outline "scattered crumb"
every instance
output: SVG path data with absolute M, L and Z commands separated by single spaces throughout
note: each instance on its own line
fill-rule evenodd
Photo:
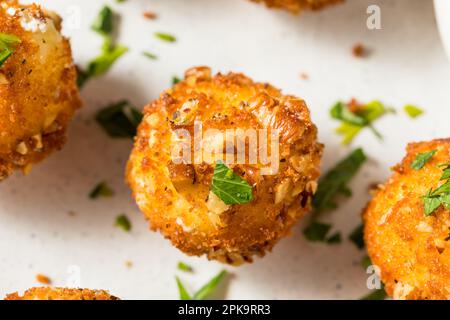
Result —
M 72 211 L 70 211 L 69 210 L 68 215 L 72 217 L 76 215 L 76 212 Z
M 50 285 L 52 282 L 50 278 L 49 277 L 42 274 L 37 274 L 36 276 L 36 280 L 40 283 L 46 285 Z
M 129 260 L 125 261 L 125 266 L 128 268 L 132 268 L 133 266 L 133 262 Z
M 362 44 L 360 43 L 358 43 L 354 45 L 352 49 L 353 56 L 360 58 L 365 57 L 367 57 L 369 53 L 368 49 Z
M 148 19 L 153 20 L 157 18 L 157 17 L 156 13 L 155 13 L 151 11 L 145 11 L 143 14 L 144 17 Z
M 309 76 L 306 72 L 302 72 L 300 75 L 300 78 L 303 80 L 309 80 Z
M 364 106 L 364 105 L 360 103 L 357 99 L 353 98 L 347 103 L 347 105 L 349 109 L 352 113 L 355 113 L 359 111 L 363 110 Z

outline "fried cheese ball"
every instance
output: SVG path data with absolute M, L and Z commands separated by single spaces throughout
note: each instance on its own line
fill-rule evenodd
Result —
M 443 175 L 443 167 L 439 165 L 450 163 L 450 139 L 444 139 L 427 142 L 415 143 L 410 144 L 407 149 L 407 155 L 402 162 L 393 168 L 394 172 L 392 176 L 385 185 L 381 186 L 365 211 L 364 215 L 365 227 L 365 241 L 372 263 L 380 268 L 381 278 L 385 285 L 386 292 L 395 299 L 450 299 L 450 210 L 446 210 L 444 206 L 440 206 L 433 214 L 426 217 L 423 196 L 445 183 L 440 179 Z M 413 169 L 412 164 L 419 154 L 429 152 L 437 149 L 436 154 L 419 170 Z
M 76 84 L 76 70 L 72 60 L 71 49 L 68 41 L 60 34 L 61 20 L 58 16 L 35 5 L 23 6 L 14 1 L 0 1 L 0 40 L 10 36 L 14 37 L 19 40 L 9 45 L 13 52 L 0 67 L 0 181 L 4 179 L 16 169 L 28 172 L 32 164 L 43 159 L 52 152 L 61 148 L 64 144 L 66 128 L 74 113 L 81 105 Z M 0 41 L 0 53 L 5 52 L 2 48 Z
M 259 3 L 265 3 L 267 7 L 272 8 L 281 8 L 290 11 L 294 13 L 298 13 L 305 10 L 320 10 L 326 6 L 342 2 L 345 0 L 250 0 Z
M 119 298 L 110 295 L 107 291 L 101 290 L 79 289 L 63 288 L 41 287 L 36 287 L 28 290 L 21 296 L 16 292 L 6 296 L 5 300 L 119 300 Z
M 178 248 L 189 255 L 207 255 L 208 258 L 235 265 L 252 261 L 252 256 L 262 256 L 281 238 L 287 235 L 295 222 L 310 210 L 311 199 L 316 190 L 321 156 L 323 146 L 317 142 L 317 128 L 311 121 L 309 111 L 304 101 L 293 96 L 285 96 L 277 89 L 268 84 L 256 83 L 242 74 L 230 73 L 226 75 L 218 74 L 212 78 L 209 67 L 196 67 L 187 71 L 184 80 L 162 94 L 160 98 L 145 108 L 144 115 L 127 168 L 127 179 L 139 207 L 148 219 L 153 230 L 158 230 Z M 279 158 L 273 161 L 280 167 L 276 174 L 263 174 L 261 162 L 238 164 L 228 164 L 235 174 L 243 179 L 252 187 L 252 202 L 228 205 L 211 190 L 212 179 L 217 161 L 174 163 L 171 150 L 178 140 L 176 130 L 183 129 L 192 134 L 196 121 L 201 121 L 203 132 L 214 128 L 222 133 L 228 129 L 244 129 L 279 130 Z M 216 136 L 209 136 L 202 141 L 215 144 Z M 235 157 L 236 149 L 228 150 Z M 189 148 L 195 149 L 191 140 Z M 224 143 L 219 148 L 225 149 Z

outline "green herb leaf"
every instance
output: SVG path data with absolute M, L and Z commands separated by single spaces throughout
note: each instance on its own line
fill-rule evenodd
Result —
M 192 298 L 185 288 L 181 280 L 177 277 L 176 278 L 177 285 L 179 290 L 180 300 L 192 300 Z
M 312 242 L 325 242 L 327 235 L 331 228 L 331 224 L 322 223 L 315 221 L 313 221 L 303 232 L 306 239 Z
M 342 242 L 342 237 L 340 232 L 336 232 L 336 233 L 330 236 L 326 241 L 327 244 L 338 244 Z
M 373 122 L 385 114 L 394 110 L 387 108 L 379 101 L 373 101 L 361 107 L 357 111 L 353 112 L 350 110 L 349 106 L 341 102 L 336 103 L 331 109 L 330 112 L 331 117 L 342 122 L 340 126 L 336 130 L 337 133 L 343 137 L 342 144 L 348 144 L 365 128 L 369 128 L 378 138 L 382 139 L 382 135 L 373 127 Z
M 106 73 L 117 60 L 127 52 L 128 52 L 128 48 L 123 46 L 119 45 L 107 51 L 103 49 L 103 53 L 89 63 L 87 74 L 91 77 L 95 77 L 100 76 Z
M 219 284 L 227 274 L 227 271 L 223 270 L 216 276 L 212 279 L 198 291 L 194 294 L 193 299 L 196 300 L 204 300 L 210 296 L 212 294 Z
M 92 199 L 96 199 L 100 197 L 109 197 L 113 195 L 114 193 L 112 189 L 104 182 L 101 182 L 90 192 L 89 197 Z
M 92 29 L 100 34 L 104 36 L 111 36 L 114 30 L 114 14 L 111 8 L 107 6 L 104 6 L 99 13 L 97 17 L 92 26 Z
M 129 232 L 131 229 L 131 223 L 127 216 L 123 214 L 116 218 L 115 226 L 122 228 L 124 231 Z
M 146 51 L 142 53 L 144 56 L 152 60 L 156 60 L 159 58 L 156 55 L 147 51 Z
M 253 199 L 253 191 L 251 186 L 243 179 L 239 176 L 235 174 L 232 170 L 222 163 L 217 163 L 215 168 L 214 173 L 212 180 L 211 191 L 218 197 L 227 205 L 241 204 L 250 203 Z
M 362 259 L 361 264 L 361 265 L 366 271 L 368 267 L 372 265 L 372 263 L 371 259 L 367 256 L 366 256 Z
M 412 162 L 411 167 L 416 170 L 421 170 L 432 157 L 436 154 L 437 150 L 433 150 L 428 152 L 418 154 L 415 160 Z
M 163 41 L 167 42 L 171 42 L 172 43 L 177 41 L 176 37 L 172 35 L 167 33 L 157 32 L 155 33 L 155 37 Z
M 388 296 L 387 295 L 384 289 L 384 285 L 383 288 L 374 290 L 374 291 L 367 295 L 361 298 L 360 300 L 386 300 L 384 299 Z
M 441 180 L 446 180 L 450 179 L 450 163 L 445 164 L 439 166 L 445 169 L 443 169 L 444 173 L 440 180 L 443 181 Z
M 404 108 L 405 111 L 410 118 L 416 118 L 422 115 L 424 112 L 423 110 L 413 105 L 405 105 Z
M 192 272 L 193 270 L 193 268 L 189 265 L 187 265 L 187 264 L 183 262 L 179 262 L 177 266 L 178 269 L 182 271 L 188 272 Z
M 99 111 L 96 116 L 96 120 L 111 137 L 116 138 L 132 138 L 136 135 L 137 127 L 142 119 L 142 114 L 137 110 L 127 101 L 122 101 L 108 106 Z
M 364 228 L 363 224 L 361 224 L 353 230 L 349 237 L 349 240 L 353 242 L 359 249 L 364 249 L 365 245 L 364 238 Z
M 331 170 L 324 176 L 320 179 L 318 189 L 313 199 L 313 206 L 316 212 L 321 212 L 327 210 L 336 208 L 335 197 L 339 194 L 349 195 L 349 189 L 347 185 L 350 181 L 358 172 L 361 167 L 367 159 L 367 158 L 362 149 L 357 149 L 336 165 L 336 167 Z
M 179 77 L 175 76 L 173 76 L 172 79 L 172 85 L 174 85 L 182 81 L 181 80 Z
M 15 50 L 15 46 L 20 43 L 21 43 L 21 41 L 17 36 L 10 34 L 0 33 L 0 68 L 14 52 Z

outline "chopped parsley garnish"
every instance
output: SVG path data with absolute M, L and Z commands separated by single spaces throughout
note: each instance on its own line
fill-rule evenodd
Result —
M 367 256 L 365 256 L 361 261 L 361 265 L 366 271 L 368 267 L 372 265 L 372 263 L 371 259 Z
M 392 111 L 392 109 L 386 108 L 380 101 L 373 101 L 361 106 L 354 101 L 350 102 L 352 103 L 346 104 L 342 102 L 338 102 L 331 108 L 330 113 L 331 117 L 342 122 L 342 123 L 336 130 L 337 133 L 343 137 L 342 144 L 348 144 L 365 128 L 369 128 L 380 140 L 382 136 L 373 126 L 373 122 L 387 113 Z
M 100 197 L 109 197 L 113 195 L 114 193 L 112 189 L 104 182 L 101 182 L 90 192 L 89 197 L 92 199 L 96 199 Z
M 144 56 L 152 60 L 156 60 L 159 58 L 156 55 L 150 52 L 146 51 L 142 52 L 143 55 Z
M 311 224 L 304 230 L 304 235 L 309 241 L 318 242 L 325 242 L 329 244 L 334 244 L 342 242 L 341 233 L 337 232 L 330 236 L 328 235 L 332 226 L 329 224 L 318 222 L 317 219 L 321 212 L 337 208 L 338 207 L 334 199 L 341 194 L 348 197 L 352 195 L 352 191 L 349 189 L 348 184 L 352 178 L 356 175 L 367 158 L 362 149 L 359 148 L 354 151 L 339 163 L 319 180 L 318 190 L 313 198 L 314 213 Z
M 362 224 L 355 228 L 349 236 L 349 240 L 354 243 L 357 247 L 359 250 L 364 249 L 365 245 L 364 238 L 364 225 Z
M 182 271 L 188 272 L 192 272 L 193 270 L 193 268 L 189 265 L 183 262 L 179 262 L 177 265 L 177 268 Z
M 105 45 L 102 54 L 97 57 L 89 63 L 87 73 L 87 78 L 95 77 L 100 76 L 106 73 L 117 60 L 128 51 L 128 48 L 120 45 L 107 49 Z
M 128 51 L 127 47 L 120 45 L 116 45 L 113 40 L 115 25 L 114 26 L 115 14 L 109 7 L 105 6 L 100 12 L 93 24 L 92 29 L 104 37 L 101 54 L 92 60 L 89 64 L 87 70 L 78 69 L 78 75 L 77 82 L 80 89 L 88 79 L 100 76 L 106 73 L 116 61 Z
M 431 189 L 426 195 L 422 197 L 424 205 L 425 213 L 426 217 L 431 215 L 442 206 L 447 210 L 450 210 L 450 164 L 444 164 L 439 167 L 444 168 L 442 177 L 441 177 L 440 181 L 446 181 L 441 186 L 434 190 Z
M 337 232 L 330 236 L 328 236 L 329 232 L 331 229 L 331 224 L 324 223 L 313 221 L 303 232 L 307 240 L 314 242 L 325 242 L 329 244 L 334 244 L 341 243 L 341 233 Z
M 97 121 L 110 136 L 116 138 L 132 138 L 136 135 L 137 127 L 142 119 L 142 113 L 140 112 L 127 101 L 120 101 L 120 102 L 110 105 L 104 108 L 97 113 L 96 118 Z
M 129 232 L 131 229 L 131 223 L 127 216 L 124 214 L 120 215 L 116 218 L 115 226 L 122 228 L 124 231 Z
M 179 77 L 175 76 L 173 76 L 172 79 L 172 85 L 174 85 L 182 81 L 181 80 Z
M 110 7 L 106 6 L 104 6 L 99 13 L 97 17 L 92 26 L 92 29 L 100 34 L 104 36 L 111 36 L 114 30 L 114 13 Z
M 383 285 L 381 289 L 377 289 L 375 290 L 369 294 L 361 298 L 360 300 L 385 300 L 385 299 L 387 296 L 385 289 L 384 291 L 384 287 Z
M 0 34 L 0 68 L 14 52 L 15 50 L 15 46 L 20 43 L 21 43 L 21 41 L 17 36 L 9 34 L 1 33 Z
M 337 195 L 342 194 L 346 196 L 351 196 L 352 192 L 347 186 L 350 181 L 358 172 L 361 167 L 367 159 L 367 158 L 363 150 L 359 148 L 355 150 L 348 156 L 340 162 L 324 176 L 319 181 L 318 189 L 313 199 L 313 206 L 316 212 L 320 212 L 337 208 L 337 204 L 334 202 Z
M 157 32 L 155 33 L 155 37 L 163 41 L 167 42 L 171 42 L 172 43 L 177 41 L 176 37 L 172 35 L 167 33 Z
M 250 203 L 253 199 L 253 190 L 251 186 L 246 181 L 236 174 L 235 174 L 233 170 L 229 168 L 223 163 L 217 163 L 214 172 L 212 180 L 211 191 L 218 197 L 227 205 L 241 204 Z
M 433 150 L 428 152 L 418 154 L 415 160 L 412 162 L 411 167 L 416 170 L 421 170 L 432 157 L 436 154 L 437 150 Z
M 191 296 L 186 289 L 181 280 L 176 276 L 176 280 L 179 291 L 181 301 L 182 300 L 204 300 L 211 296 L 214 292 L 217 287 L 223 279 L 227 274 L 227 271 L 223 270 L 218 275 L 213 278 L 193 295 Z
M 176 277 L 176 279 L 177 285 L 179 290 L 180 300 L 192 300 L 192 298 L 184 286 L 182 282 L 179 278 L 180 277 Z
M 424 112 L 423 110 L 413 105 L 405 105 L 404 108 L 405 111 L 410 118 L 416 118 L 422 115 Z

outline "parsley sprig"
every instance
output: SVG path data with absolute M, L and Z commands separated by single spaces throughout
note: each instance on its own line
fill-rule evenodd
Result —
M 443 174 L 440 181 L 446 181 L 442 185 L 434 190 L 432 189 L 424 196 L 422 197 L 424 205 L 425 213 L 426 216 L 430 216 L 441 207 L 443 207 L 447 210 L 450 210 L 450 163 L 440 165 L 440 167 L 443 168 Z
M 191 296 L 178 276 L 176 280 L 179 291 L 180 296 L 180 300 L 204 300 L 211 296 L 214 291 L 227 274 L 227 270 L 223 270 L 209 281 L 209 282 L 202 287 L 195 293 Z
M 211 191 L 218 197 L 227 205 L 244 204 L 253 201 L 253 190 L 249 183 L 236 174 L 235 174 L 233 170 L 226 166 L 225 164 L 218 162 L 215 167 L 215 168 L 212 180 Z
M 363 150 L 359 148 L 355 150 L 351 153 L 320 179 L 318 189 L 313 199 L 314 214 L 310 225 L 303 232 L 307 240 L 314 242 L 324 242 L 330 244 L 340 243 L 342 241 L 340 232 L 336 232 L 331 235 L 328 234 L 332 227 L 331 225 L 317 221 L 318 217 L 321 212 L 337 208 L 336 197 L 341 194 L 347 196 L 351 196 L 352 192 L 348 186 L 351 179 L 357 174 L 367 158 Z
M 141 112 L 140 112 L 126 100 L 125 100 L 109 105 L 99 111 L 96 116 L 97 121 L 111 138 L 133 138 L 136 134 L 137 128 L 143 117 Z
M 103 6 L 92 26 L 93 30 L 101 35 L 104 39 L 101 53 L 97 57 L 90 61 L 86 71 L 79 69 L 77 82 L 80 89 L 88 79 L 100 76 L 106 73 L 116 61 L 128 51 L 128 48 L 122 45 L 117 45 L 114 43 L 115 25 L 116 14 L 107 6 Z
M 416 170 L 421 170 L 434 155 L 436 154 L 437 150 L 431 150 L 431 151 L 423 153 L 418 154 L 415 160 L 412 162 L 411 167 Z
M 15 50 L 15 46 L 20 43 L 21 43 L 21 41 L 17 36 L 10 34 L 0 33 L 0 68 L 14 52 Z
M 341 125 L 336 130 L 337 133 L 342 136 L 342 144 L 349 144 L 364 128 L 368 128 L 380 139 L 382 139 L 382 135 L 377 131 L 373 125 L 373 122 L 384 115 L 389 112 L 393 112 L 393 109 L 387 108 L 379 101 L 373 101 L 361 106 L 357 102 L 353 101 L 348 104 L 342 102 L 338 102 L 331 108 L 330 112 L 331 118 L 341 121 Z

